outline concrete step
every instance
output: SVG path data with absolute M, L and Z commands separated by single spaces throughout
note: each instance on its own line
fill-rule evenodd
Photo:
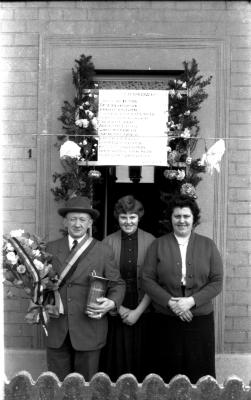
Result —
M 5 375 L 9 381 L 17 372 L 24 370 L 30 372 L 30 373 L 35 381 L 41 373 L 47 371 L 46 358 L 45 350 L 19 349 L 5 349 L 4 361 L 5 367 Z M 216 354 L 216 366 L 217 380 L 219 384 L 223 383 L 228 376 L 236 375 L 247 385 L 251 382 L 251 354 Z

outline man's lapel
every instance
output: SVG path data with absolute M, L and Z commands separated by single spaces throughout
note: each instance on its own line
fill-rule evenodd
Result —
M 63 238 L 62 239 L 59 245 L 58 252 L 58 258 L 60 262 L 60 274 L 63 268 L 63 264 L 68 256 L 69 256 L 70 252 L 69 247 L 68 236 L 67 236 Z

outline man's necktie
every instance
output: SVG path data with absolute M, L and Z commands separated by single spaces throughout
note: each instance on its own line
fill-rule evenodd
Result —
M 78 242 L 75 238 L 73 241 L 72 249 L 71 247 L 71 253 L 78 244 Z

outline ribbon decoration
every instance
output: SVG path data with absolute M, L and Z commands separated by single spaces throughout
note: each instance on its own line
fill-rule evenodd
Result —
M 46 310 L 43 304 L 44 299 L 43 286 L 41 283 L 41 279 L 38 271 L 36 267 L 23 247 L 18 240 L 14 237 L 7 238 L 16 251 L 19 256 L 22 260 L 32 276 L 34 287 L 32 302 L 33 306 L 30 308 L 28 313 L 26 317 L 26 320 L 31 323 L 38 323 L 41 321 L 43 327 L 46 335 L 48 335 L 46 328 L 49 318 Z
M 54 289 L 52 290 L 54 297 L 52 300 L 54 304 L 49 303 L 46 307 L 51 317 L 58 318 L 60 314 L 64 314 L 64 309 L 60 294 L 59 289 L 72 274 L 75 270 L 77 266 L 77 262 L 80 256 L 87 253 L 87 251 L 91 248 L 91 244 L 95 245 L 95 240 L 91 237 L 86 236 L 82 239 L 70 254 L 65 261 L 64 266 L 63 264 L 63 269 L 56 284 Z
M 220 173 L 220 162 L 223 155 L 225 151 L 225 143 L 223 139 L 221 139 L 216 142 L 203 154 L 201 159 L 200 164 L 206 166 L 207 171 L 212 175 L 213 171 L 213 169 L 216 169 L 218 173 L 219 171 Z

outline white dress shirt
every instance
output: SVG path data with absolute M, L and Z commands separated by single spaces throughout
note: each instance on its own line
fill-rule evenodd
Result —
M 86 235 L 86 233 L 83 237 L 76 239 L 78 238 L 72 238 L 69 234 L 68 237 L 69 248 L 71 251 L 73 244 L 74 240 L 77 240 L 78 244 Z

